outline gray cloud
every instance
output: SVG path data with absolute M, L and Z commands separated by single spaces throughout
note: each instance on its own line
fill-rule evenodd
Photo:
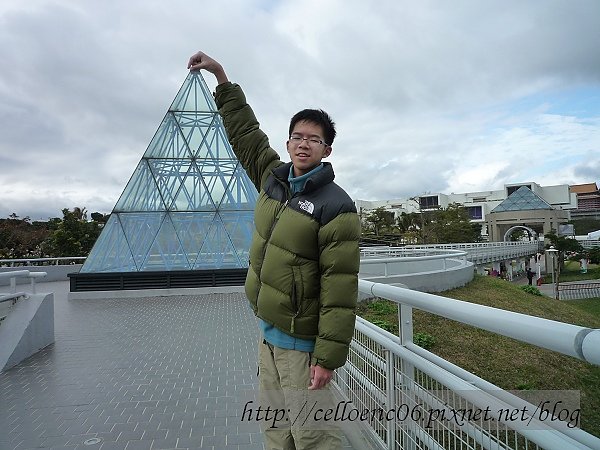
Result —
M 554 94 L 576 89 L 600 91 L 600 56 L 595 48 L 600 39 L 600 3 L 594 0 L 534 2 L 462 0 L 450 4 L 383 0 L 377 7 L 355 0 L 345 2 L 237 0 L 218 2 L 105 1 L 80 3 L 61 0 L 7 1 L 0 8 L 0 55 L 4 69 L 0 74 L 0 218 L 13 212 L 34 217 L 58 216 L 63 207 L 83 206 L 108 213 L 122 191 L 185 76 L 187 58 L 199 48 L 218 58 L 225 66 L 231 79 L 241 83 L 274 147 L 285 157 L 284 147 L 289 117 L 300 108 L 315 106 L 329 110 L 338 124 L 339 134 L 331 160 L 335 164 L 338 180 L 355 198 L 384 199 L 430 192 L 493 189 L 505 182 L 563 177 L 576 183 L 598 178 L 597 162 L 586 162 L 580 156 L 600 147 L 598 106 L 581 110 L 582 117 L 549 118 L 544 113 Z M 552 166 L 555 154 L 574 156 L 571 165 Z M 527 152 L 535 155 L 537 169 L 523 164 L 517 156 Z M 539 98 L 526 110 L 513 104 L 529 97 Z M 207 83 L 214 88 L 215 81 L 207 74 Z
M 600 181 L 600 159 L 597 158 L 594 160 L 587 161 L 583 164 L 576 165 L 573 169 L 575 175 L 581 178 L 591 180 L 589 182 Z

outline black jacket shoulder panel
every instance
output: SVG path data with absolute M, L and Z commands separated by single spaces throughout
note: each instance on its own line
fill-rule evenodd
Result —
M 354 202 L 340 186 L 333 182 L 334 174 L 331 164 L 325 163 L 324 168 L 307 181 L 304 190 L 296 194 L 289 200 L 288 207 L 312 218 L 322 226 L 327 224 L 340 214 L 350 212 L 357 213 Z M 270 197 L 282 203 L 288 200 L 287 180 L 291 163 L 286 163 L 274 169 L 265 184 L 265 193 Z

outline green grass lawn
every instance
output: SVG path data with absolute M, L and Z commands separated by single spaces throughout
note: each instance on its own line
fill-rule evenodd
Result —
M 413 310 L 414 332 L 426 337 L 431 336 L 435 341 L 429 350 L 438 355 L 504 389 L 511 390 L 529 389 L 548 390 L 579 390 L 581 394 L 581 421 L 583 429 L 600 437 L 600 368 L 571 357 L 543 349 L 421 311 Z M 477 276 L 467 286 L 446 292 L 440 295 L 465 301 L 593 328 L 600 328 L 600 299 L 560 302 L 547 297 L 541 297 L 526 293 L 516 285 L 497 278 Z M 357 313 L 368 320 L 397 334 L 397 314 L 395 304 L 385 301 L 377 301 L 370 304 L 364 303 L 359 304 Z
M 591 299 L 573 300 L 567 302 L 595 316 L 600 317 L 600 298 L 595 298 Z
M 595 280 L 600 280 L 600 265 L 589 264 L 587 273 L 581 273 L 579 262 L 573 261 L 566 261 L 564 269 L 561 270 L 560 277 L 560 282 L 572 281 Z M 543 276 L 544 283 L 552 283 L 552 276 L 551 272 Z

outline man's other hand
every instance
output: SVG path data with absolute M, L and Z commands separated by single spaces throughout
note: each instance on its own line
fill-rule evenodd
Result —
M 330 381 L 333 375 L 334 371 L 322 367 L 317 365 L 310 365 L 310 373 L 311 383 L 308 389 L 311 390 L 317 390 L 322 388 L 326 386 Z

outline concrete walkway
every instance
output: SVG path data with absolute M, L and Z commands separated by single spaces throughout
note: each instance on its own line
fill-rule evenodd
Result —
M 538 288 L 543 295 L 554 298 L 555 297 L 554 288 L 552 283 L 543 284 L 537 287 L 534 280 L 534 286 Z M 566 282 L 560 282 L 560 286 L 575 286 L 579 284 L 600 283 L 600 279 L 591 279 L 589 280 L 585 280 Z M 513 280 L 513 283 L 519 285 L 527 285 L 529 280 L 525 277 L 521 277 L 521 278 Z M 569 299 L 575 299 L 574 297 Z
M 257 324 L 242 293 L 163 297 L 87 300 L 67 300 L 68 282 L 40 283 L 37 292 L 55 292 L 55 343 L 7 372 L 0 374 L 0 450 L 18 450 L 46 448 L 88 450 L 187 449 L 205 448 L 250 450 L 263 448 L 263 438 L 257 423 L 241 421 L 244 403 L 256 393 L 256 345 L 258 337 Z M 345 448 L 352 448 L 345 439 Z

